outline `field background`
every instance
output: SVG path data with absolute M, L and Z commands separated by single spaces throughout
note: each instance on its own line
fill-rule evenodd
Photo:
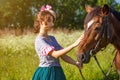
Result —
M 51 5 L 56 14 L 56 19 L 54 27 L 55 31 L 53 29 L 50 33 L 50 34 L 55 36 L 58 41 L 61 45 L 61 46 L 66 47 L 74 42 L 81 34 L 84 27 L 83 26 L 84 20 L 87 13 L 85 8 L 86 4 L 91 6 L 93 7 L 97 6 L 101 6 L 101 7 L 105 4 L 106 4 L 111 8 L 116 10 L 120 13 L 120 2 L 117 1 L 119 0 L 28 0 L 0 0 L 0 80 L 31 80 L 33 75 L 39 64 L 39 60 L 34 47 L 34 41 L 36 37 L 36 34 L 32 33 L 33 32 L 33 28 L 35 17 L 36 19 L 36 15 L 40 10 L 41 6 L 47 4 Z M 93 58 L 91 58 L 91 60 L 89 64 L 85 64 L 83 67 L 82 71 L 84 76 L 86 80 L 103 80 L 103 75 Z M 104 51 L 100 51 L 97 55 L 97 56 L 104 71 L 107 72 L 109 69 L 115 54 L 116 53 L 112 54 L 114 48 L 112 45 L 108 45 L 106 49 Z M 74 66 L 66 63 L 60 59 L 62 67 L 66 76 L 67 80 L 82 80 L 78 69 Z M 112 71 L 109 76 L 112 80 L 118 80 L 118 76 L 116 72 L 115 66 L 114 65 Z M 67 54 L 76 60 L 76 56 L 77 48 L 76 48 L 71 51 L 71 52 Z M 74 30 L 75 31 L 70 31 L 70 30 Z M 80 30 L 77 29 L 82 29 Z
M 36 35 L 37 34 L 29 33 L 28 34 L 20 35 L 21 36 L 16 36 L 8 34 L 2 36 L 1 34 L 0 39 L 0 80 L 31 80 L 34 73 L 39 64 L 39 60 L 34 48 L 34 42 Z M 86 80 L 103 80 L 104 76 L 98 67 L 94 59 L 92 57 L 91 60 L 89 64 L 87 64 L 83 65 L 83 70 L 82 68 L 83 76 L 84 74 Z M 50 34 L 55 36 L 59 43 L 64 47 L 65 47 L 71 44 L 81 35 L 82 31 L 80 31 L 74 30 L 76 31 L 66 32 L 60 31 L 50 32 Z M 97 55 L 97 57 L 104 71 L 107 72 L 109 69 L 113 59 L 115 55 L 115 52 L 113 55 L 112 53 L 114 49 L 115 48 L 111 45 L 108 45 L 104 51 L 100 51 Z M 82 80 L 81 76 L 80 75 L 79 71 L 76 66 L 74 66 L 64 62 L 64 61 L 60 59 L 62 67 L 66 76 L 67 80 Z M 118 80 L 118 76 L 114 65 L 112 71 L 109 75 L 109 76 L 111 79 L 112 80 Z M 75 48 L 69 53 L 67 54 L 70 56 L 75 59 L 76 59 L 76 56 L 77 48 Z

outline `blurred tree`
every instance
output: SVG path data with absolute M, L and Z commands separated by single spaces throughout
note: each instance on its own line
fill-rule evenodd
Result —
M 34 19 L 36 14 L 40 9 L 41 6 L 46 4 L 50 4 L 53 8 L 57 15 L 56 23 L 55 24 L 55 28 L 61 27 L 60 28 L 74 29 L 78 29 L 83 28 L 83 24 L 84 18 L 86 14 L 85 7 L 86 4 L 88 4 L 92 6 L 102 6 L 104 4 L 108 4 L 109 6 L 118 10 L 120 10 L 120 5 L 113 0 L 29 0 L 1 0 L 0 3 L 0 28 L 6 28 L 4 27 L 11 28 L 20 28 L 22 32 L 23 30 L 23 28 L 30 27 L 34 26 L 33 25 Z
M 32 7 L 31 2 L 30 2 L 27 0 L 8 0 L 4 3 L 4 7 L 3 5 L 1 6 L 0 7 L 0 13 L 3 15 L 1 17 L 2 21 L 1 19 L 2 23 L 1 21 L 3 27 L 9 27 L 12 28 L 10 27 L 16 28 L 20 28 L 22 31 L 24 27 L 32 26 L 33 24 L 33 20 L 32 15 L 33 17 L 31 7 Z

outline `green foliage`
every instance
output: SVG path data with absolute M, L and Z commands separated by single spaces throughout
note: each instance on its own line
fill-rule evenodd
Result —
M 35 14 L 39 11 L 41 6 L 47 4 L 53 5 L 52 6 L 54 10 L 57 14 L 57 19 L 55 24 L 55 28 L 61 27 L 60 28 L 74 29 L 78 29 L 83 28 L 83 24 L 84 18 L 86 14 L 85 7 L 86 4 L 88 4 L 92 6 L 102 6 L 103 4 L 107 4 L 112 7 L 118 10 L 120 10 L 120 5 L 113 0 L 29 0 L 1 0 L 0 3 L 0 28 L 20 28 L 22 30 L 27 27 L 32 27 L 34 22 Z
M 32 16 L 33 16 L 31 12 L 31 6 L 32 8 L 31 2 L 30 2 L 26 0 L 6 0 L 6 1 L 3 6 L 2 4 L 0 9 L 1 15 L 1 22 L 0 22 L 2 25 L 0 26 L 5 27 L 14 27 L 14 28 L 18 27 L 22 28 L 26 26 L 26 27 L 34 25 L 33 24 L 33 20 Z
M 32 80 L 32 77 L 39 64 L 39 59 L 35 51 L 34 44 L 34 42 L 36 35 L 32 34 L 28 34 L 30 35 L 12 36 L 13 35 L 4 36 L 0 37 L 0 80 Z M 104 76 L 98 67 L 94 59 L 92 58 L 89 64 L 84 64 L 82 69 L 83 75 L 84 75 L 86 80 L 103 80 Z M 112 54 L 112 52 L 114 49 L 115 48 L 111 45 L 109 45 L 105 50 L 98 53 L 97 56 L 100 63 L 102 67 L 105 72 L 106 73 L 110 67 L 110 65 L 112 61 L 115 54 Z M 51 33 L 51 34 L 55 36 L 59 43 L 64 47 L 65 47 L 71 44 L 80 36 L 82 32 L 78 31 L 75 31 L 70 33 L 66 33 L 66 34 L 62 32 L 58 31 L 59 32 Z M 68 80 L 82 80 L 81 76 L 80 75 L 79 71 L 76 66 L 71 65 L 66 63 L 62 60 L 60 59 L 61 64 L 67 79 Z M 114 65 L 112 71 L 109 76 L 111 79 L 112 80 L 118 80 L 118 76 L 117 74 Z M 74 59 L 76 60 L 76 56 L 77 48 L 75 48 L 69 53 L 67 54 L 70 56 Z

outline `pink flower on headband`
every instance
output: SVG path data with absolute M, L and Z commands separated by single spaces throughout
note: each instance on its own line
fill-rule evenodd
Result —
M 45 5 L 47 6 L 42 6 L 41 9 L 41 11 L 50 10 L 53 8 L 49 5 Z
M 49 5 L 44 6 L 46 5 L 42 6 L 40 11 L 49 11 L 54 17 L 55 19 L 56 17 L 56 15 L 54 11 L 53 11 L 51 6 Z

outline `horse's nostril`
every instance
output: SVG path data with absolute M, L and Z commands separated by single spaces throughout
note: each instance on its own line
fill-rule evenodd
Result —
M 85 61 L 85 55 L 83 53 L 82 57 L 82 61 Z
M 80 62 L 82 62 L 82 55 L 80 54 L 81 55 L 77 55 L 77 60 Z
M 77 60 L 80 62 L 84 62 L 85 60 L 85 55 L 83 54 L 79 54 L 81 55 L 77 55 Z
M 77 55 L 77 60 L 81 63 L 88 63 L 90 61 L 90 57 L 92 57 L 88 54 L 90 53 L 83 53 L 85 54 L 81 54 Z

